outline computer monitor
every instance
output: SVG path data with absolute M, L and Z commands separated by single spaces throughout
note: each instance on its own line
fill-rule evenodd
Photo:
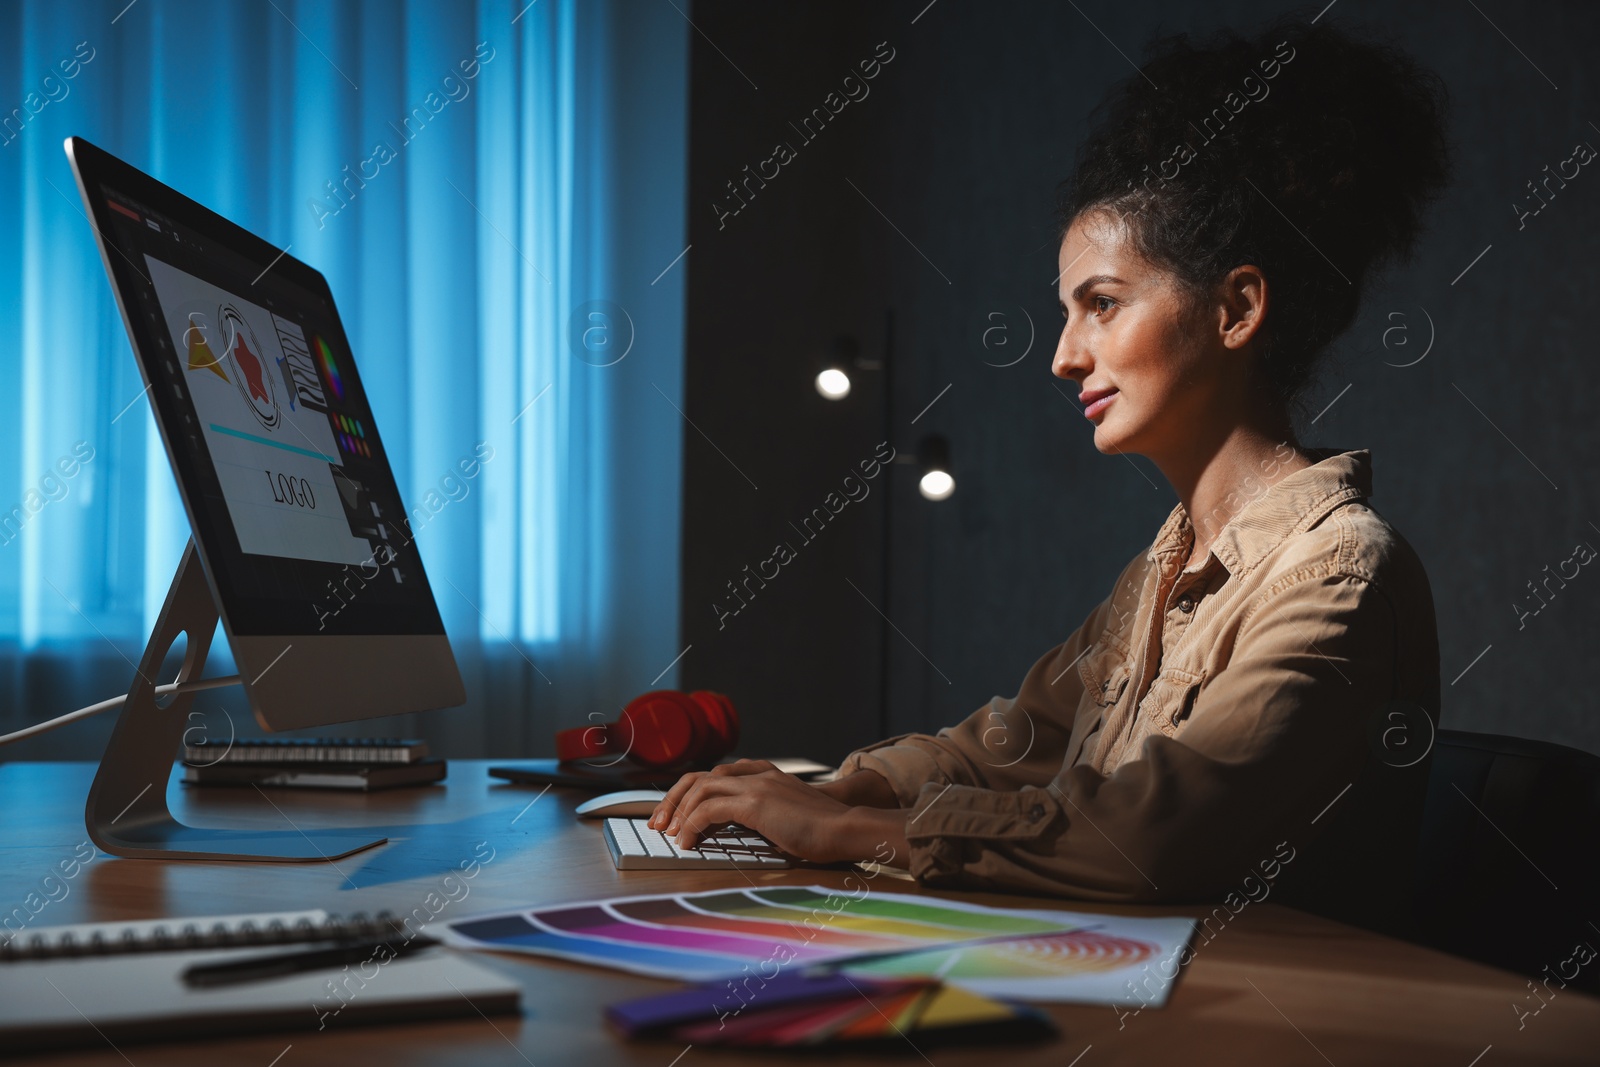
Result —
M 304 728 L 462 704 L 465 693 L 383 444 L 327 282 L 318 271 L 79 137 L 64 144 L 152 405 L 193 534 L 92 789 L 87 813 L 91 836 L 108 853 L 183 858 L 332 859 L 377 842 L 327 836 L 317 844 L 291 828 L 279 836 L 185 827 L 171 817 L 164 788 L 182 730 L 187 693 L 162 706 L 155 700 L 153 674 L 180 633 L 187 642 L 180 682 L 199 674 L 219 613 L 251 708 L 264 730 Z

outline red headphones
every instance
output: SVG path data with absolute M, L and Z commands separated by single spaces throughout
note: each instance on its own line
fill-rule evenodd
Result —
M 671 689 L 648 692 L 628 702 L 618 722 L 563 730 L 556 734 L 557 757 L 563 761 L 609 756 L 625 757 L 646 768 L 659 769 L 686 763 L 709 764 L 732 751 L 739 737 L 739 719 L 733 704 L 725 694 L 702 690 L 685 693 Z

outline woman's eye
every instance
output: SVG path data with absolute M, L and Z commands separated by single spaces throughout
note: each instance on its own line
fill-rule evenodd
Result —
M 1100 301 L 1106 301 L 1115 307 L 1115 301 L 1110 297 L 1102 295 L 1097 295 L 1094 299 L 1096 311 L 1101 313 L 1104 309 L 1101 306 Z

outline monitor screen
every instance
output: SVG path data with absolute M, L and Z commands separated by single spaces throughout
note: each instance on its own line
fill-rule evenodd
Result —
M 95 167 L 99 181 L 85 186 L 86 199 L 100 198 L 96 216 L 155 409 L 230 633 L 251 635 L 312 635 L 443 634 L 443 629 L 387 457 L 327 284 L 319 273 L 126 165 Z

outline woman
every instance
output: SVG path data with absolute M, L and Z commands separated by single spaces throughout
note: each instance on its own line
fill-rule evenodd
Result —
M 1442 84 L 1399 51 L 1356 39 L 1326 23 L 1314 27 L 1282 23 L 1251 39 L 1227 33 L 1199 48 L 1180 36 L 1161 42 L 1142 70 L 1113 90 L 1061 196 L 1058 296 L 1065 321 L 1051 371 L 1076 383 L 1100 453 L 1141 453 L 1164 473 L 1179 499 L 1151 546 L 1137 555 L 1075 633 L 1037 660 L 1014 699 L 997 698 L 954 727 L 888 739 L 848 755 L 836 780 L 814 787 L 753 760 L 680 779 L 651 822 L 689 846 L 712 824 L 742 822 L 803 859 L 826 861 L 894 858 L 922 882 L 1116 900 L 1261 899 L 1278 884 L 1297 903 L 1382 928 L 1401 929 L 1440 685 L 1436 627 L 1428 577 L 1404 539 L 1366 503 L 1372 484 L 1369 452 L 1306 448 L 1294 433 L 1317 357 L 1352 323 L 1366 278 L 1387 260 L 1410 255 L 1424 207 L 1449 174 Z

